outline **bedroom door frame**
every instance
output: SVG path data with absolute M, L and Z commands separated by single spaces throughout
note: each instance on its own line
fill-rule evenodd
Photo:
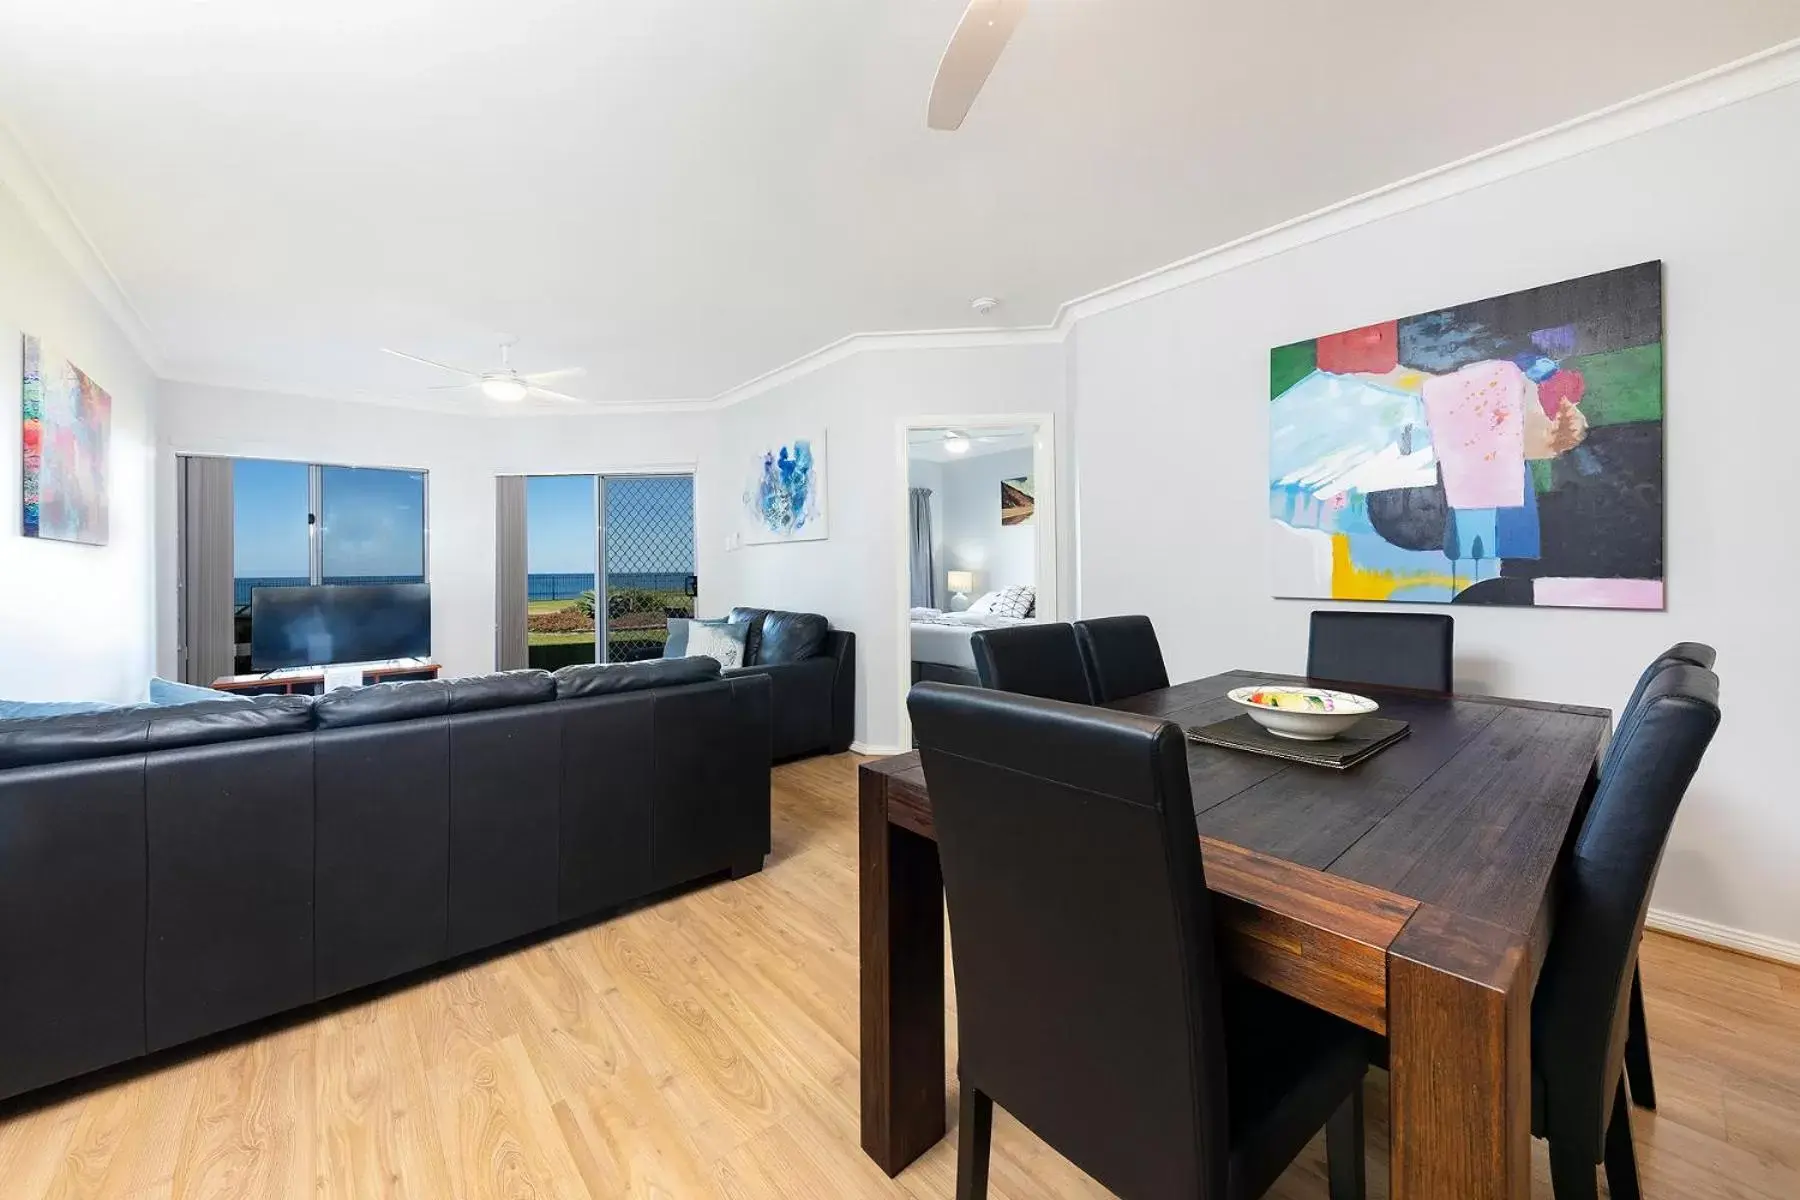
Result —
M 910 459 L 910 433 L 919 430 L 950 429 L 975 433 L 1000 428 L 1035 427 L 1033 443 L 1033 475 L 1036 491 L 1033 522 L 1036 527 L 1035 568 L 1038 617 L 1047 621 L 1063 620 L 1067 602 L 1061 594 L 1058 556 L 1060 521 L 1056 416 L 1053 412 L 1017 412 L 1013 413 L 920 415 L 901 418 L 896 429 L 896 486 L 891 490 L 892 542 L 895 549 L 893 607 L 898 694 L 898 745 L 869 752 L 898 752 L 912 747 L 912 728 L 904 700 L 911 686 L 910 517 L 907 484 Z

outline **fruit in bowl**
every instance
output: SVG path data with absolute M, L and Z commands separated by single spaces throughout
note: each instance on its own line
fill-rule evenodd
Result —
M 1246 709 L 1254 720 L 1275 735 L 1300 740 L 1321 741 L 1342 735 L 1366 716 L 1380 708 L 1374 700 L 1350 693 L 1318 688 L 1278 685 L 1235 688 L 1228 693 L 1228 698 Z

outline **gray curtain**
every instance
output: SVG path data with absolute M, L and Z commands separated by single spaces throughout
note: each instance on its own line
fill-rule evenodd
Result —
M 181 681 L 204 686 L 234 672 L 235 650 L 234 514 L 232 460 L 224 458 L 182 456 L 177 458 L 179 515 L 177 567 L 178 671 Z
M 526 476 L 498 476 L 497 481 L 496 535 L 496 670 L 511 670 L 529 666 L 527 615 L 528 597 L 526 518 Z
M 936 600 L 937 573 L 933 550 L 933 532 L 930 505 L 931 489 L 915 487 L 909 489 L 910 511 L 910 540 L 911 604 L 915 607 L 938 607 Z

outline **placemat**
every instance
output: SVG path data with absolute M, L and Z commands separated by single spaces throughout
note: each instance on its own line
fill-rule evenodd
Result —
M 1359 763 L 1407 736 L 1411 729 L 1406 721 L 1368 716 L 1344 734 L 1326 741 L 1306 741 L 1274 735 L 1245 714 L 1205 726 L 1186 728 L 1186 736 L 1192 741 L 1341 770 Z

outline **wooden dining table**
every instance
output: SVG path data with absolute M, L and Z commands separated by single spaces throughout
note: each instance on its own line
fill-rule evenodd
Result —
M 1612 720 L 1606 709 L 1478 696 L 1446 696 L 1358 687 L 1411 728 L 1408 737 L 1354 767 L 1341 771 L 1189 741 L 1189 772 L 1206 877 L 1228 964 L 1239 973 L 1385 1037 L 1389 1073 L 1391 1195 L 1398 1200 L 1525 1200 L 1530 1194 L 1530 999 L 1547 944 L 1558 876 L 1595 787 Z M 863 763 L 859 781 L 862 1147 L 890 1176 L 898 1173 L 946 1132 L 944 906 L 930 798 L 917 752 Z M 1245 684 L 1302 681 L 1269 673 L 1234 671 L 1143 694 L 1106 706 L 1196 728 L 1242 712 L 1225 694 Z

